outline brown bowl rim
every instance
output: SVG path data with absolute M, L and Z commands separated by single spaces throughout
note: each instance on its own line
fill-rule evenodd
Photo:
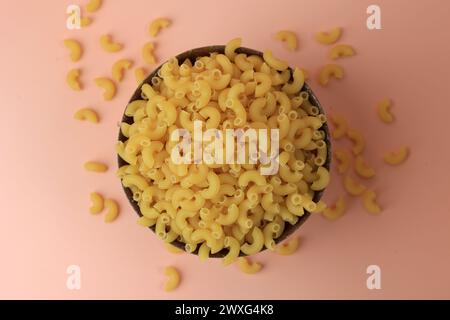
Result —
M 176 56 L 179 62 L 189 58 L 193 64 L 197 57 L 207 56 L 211 53 L 215 52 L 224 53 L 225 45 L 212 45 L 193 49 L 184 52 Z M 276 244 L 280 243 L 287 238 L 293 233 L 310 217 L 311 213 L 306 210 L 304 214 L 299 218 L 296 224 L 292 225 L 287 223 L 281 236 L 274 240 Z M 141 86 L 146 83 L 151 85 L 151 79 L 156 76 L 158 71 L 164 63 L 162 63 L 150 74 L 141 82 L 129 101 L 127 105 L 133 101 L 142 99 L 141 94 Z M 327 122 L 325 122 L 321 128 L 325 133 L 325 141 L 327 145 L 327 158 L 323 166 L 329 170 L 330 169 L 332 156 L 330 135 Z M 306 91 L 309 96 L 309 101 L 314 105 L 318 107 L 320 113 L 325 115 L 325 111 L 306 81 L 301 91 Z M 131 205 L 140 218 L 143 216 L 137 202 L 133 199 L 133 195 L 131 189 L 126 187 L 121 183 L 123 189 Z M 254 55 L 263 56 L 262 52 L 252 49 L 244 47 L 240 47 L 236 49 L 236 53 L 244 53 L 248 55 Z M 223 258 L 228 252 L 227 248 L 222 250 L 214 254 L 209 255 L 213 258 Z M 170 244 L 185 251 L 185 243 L 177 239 Z M 315 193 L 313 201 L 317 202 L 321 199 L 325 189 Z M 134 118 L 126 116 L 124 110 L 122 122 L 131 124 Z M 118 154 L 118 164 L 119 168 L 128 164 Z M 119 135 L 118 140 L 123 142 L 127 140 L 119 128 Z M 191 254 L 198 254 L 199 246 Z M 148 228 L 155 232 L 155 225 Z M 246 256 L 241 251 L 239 256 Z M 265 246 L 261 251 L 266 250 Z M 289 67 L 291 71 L 293 70 Z

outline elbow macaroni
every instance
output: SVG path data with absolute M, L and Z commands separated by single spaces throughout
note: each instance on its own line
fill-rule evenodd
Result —
M 90 0 L 88 4 L 86 6 L 86 10 L 91 13 L 96 11 L 101 7 L 102 1 L 103 0 Z
M 291 31 L 286 30 L 282 30 L 278 32 L 277 32 L 275 36 L 276 39 L 286 43 L 287 47 L 290 51 L 295 51 L 297 48 L 297 37 L 295 33 Z
M 318 42 L 322 44 L 328 45 L 332 44 L 336 42 L 340 39 L 342 31 L 342 29 L 338 27 L 336 27 L 327 32 L 318 32 L 315 37 Z
M 327 64 L 322 67 L 319 72 L 319 83 L 323 86 L 324 86 L 328 85 L 330 78 L 333 77 L 337 79 L 342 79 L 344 76 L 344 69 L 340 66 L 336 64 Z
M 88 121 L 92 123 L 98 123 L 99 121 L 97 113 L 92 109 L 88 108 L 83 108 L 79 110 L 74 114 L 74 118 L 77 120 L 84 121 L 84 120 Z
M 71 61 L 75 62 L 80 60 L 81 57 L 83 52 L 82 49 L 81 45 L 79 42 L 79 41 L 72 39 L 66 39 L 65 41 L 64 39 L 64 44 L 70 51 L 70 57 Z
M 117 219 L 117 218 L 119 214 L 119 206 L 117 202 L 111 199 L 106 199 L 104 203 L 104 207 L 106 208 L 107 212 L 104 219 L 105 223 L 110 223 Z
M 114 83 L 111 79 L 104 77 L 100 77 L 95 79 L 95 83 L 96 85 L 104 90 L 103 95 L 104 100 L 108 101 L 113 99 L 116 93 L 116 87 Z
M 262 266 L 260 263 L 254 262 L 250 262 L 247 258 L 243 257 L 240 257 L 237 262 L 238 264 L 239 269 L 243 272 L 247 274 L 253 274 L 257 273 L 262 270 Z
M 164 272 L 167 277 L 167 280 L 165 286 L 165 290 L 166 292 L 170 292 L 174 290 L 179 286 L 181 277 L 179 272 L 176 268 L 172 266 L 169 266 L 165 268 Z
M 94 192 L 90 194 L 90 197 L 92 204 L 90 208 L 90 213 L 93 214 L 97 214 L 103 211 L 104 205 L 104 200 L 102 196 L 98 193 L 96 192 Z
M 330 51 L 329 57 L 331 58 L 329 59 L 335 60 L 341 57 L 347 57 L 355 55 L 355 51 L 354 48 L 349 45 L 341 44 L 334 46 Z
M 106 172 L 108 169 L 107 165 L 97 162 L 89 161 L 84 164 L 84 168 L 88 171 L 96 172 L 103 173 L 101 172 Z
M 165 18 L 157 18 L 151 22 L 149 28 L 149 32 L 152 37 L 156 37 L 162 28 L 168 28 L 166 27 L 170 26 L 171 22 L 169 19 Z
M 380 119 L 382 121 L 385 123 L 391 123 L 394 121 L 394 117 L 390 110 L 392 104 L 391 100 L 388 98 L 380 101 L 377 105 L 377 112 Z
M 114 63 L 112 67 L 112 76 L 115 81 L 120 82 L 121 82 L 123 78 L 123 74 L 124 70 L 127 70 L 131 68 L 133 64 L 133 62 L 131 60 L 127 59 L 121 59 Z
M 72 90 L 76 91 L 80 91 L 82 88 L 82 86 L 79 80 L 79 77 L 81 73 L 81 70 L 79 69 L 73 69 L 69 71 L 66 77 L 66 79 L 67 83 Z
M 402 163 L 408 158 L 409 152 L 409 148 L 405 146 L 406 147 L 402 147 L 395 151 L 393 151 L 386 153 L 384 157 L 384 161 L 388 164 L 393 165 L 398 165 Z
M 123 47 L 123 45 L 118 43 L 114 43 L 111 36 L 107 34 L 106 35 L 102 35 L 100 38 L 100 45 L 104 51 L 112 53 L 120 51 Z

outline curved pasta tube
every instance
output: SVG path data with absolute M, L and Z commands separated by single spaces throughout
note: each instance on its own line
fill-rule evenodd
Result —
M 376 199 L 376 194 L 375 192 L 371 190 L 366 190 L 362 196 L 362 200 L 364 208 L 370 213 L 373 214 L 377 214 L 381 212 L 381 208 L 377 202 Z
M 97 113 L 92 109 L 88 108 L 83 108 L 79 110 L 74 114 L 74 119 L 82 121 L 86 120 L 92 123 L 98 123 L 99 121 Z
M 234 112 L 236 116 L 233 122 L 234 126 L 241 127 L 246 123 L 247 119 L 247 113 L 244 107 L 238 98 L 231 98 L 227 100 L 226 104 L 228 108 L 229 108 Z
M 224 50 L 225 55 L 230 59 L 228 60 L 234 61 L 234 59 L 237 54 L 235 51 L 236 49 L 240 47 L 242 43 L 242 39 L 240 38 L 234 38 L 227 43 Z
M 154 55 L 154 51 L 155 47 L 154 43 L 150 42 L 148 42 L 143 46 L 142 51 L 142 57 L 145 63 L 152 65 L 152 64 L 156 64 L 156 59 Z
M 288 69 L 288 65 L 285 61 L 275 58 L 271 50 L 265 50 L 263 53 L 263 58 L 266 63 L 272 68 L 278 71 L 283 71 L 287 69 Z
M 199 94 L 199 96 L 195 102 L 195 104 L 196 108 L 200 109 L 204 107 L 209 103 L 211 98 L 212 92 L 211 88 L 206 80 L 198 80 L 194 82 L 193 86 L 193 90 L 197 90 Z
M 144 216 L 138 217 L 137 224 L 144 227 L 150 227 L 156 224 L 156 219 L 150 219 Z
M 124 176 L 122 179 L 122 183 L 125 187 L 129 187 L 134 186 L 143 191 L 146 190 L 149 186 L 147 180 L 143 177 L 139 175 L 135 174 L 131 174 Z
M 330 59 L 335 60 L 341 57 L 347 57 L 355 55 L 355 51 L 353 47 L 349 45 L 343 44 L 339 44 L 330 49 L 329 55 Z
M 218 128 L 219 125 L 221 120 L 221 115 L 218 109 L 214 107 L 210 106 L 206 106 L 199 111 L 199 114 L 206 119 L 206 124 L 205 122 L 206 129 L 209 129 Z
M 409 148 L 405 146 L 404 146 L 395 151 L 392 151 L 385 154 L 383 159 L 386 163 L 392 165 L 398 165 L 402 163 L 408 158 L 409 154 Z
M 134 71 L 134 73 L 137 84 L 139 84 L 143 82 L 145 80 L 147 72 L 146 71 L 144 68 L 140 67 L 141 68 L 136 68 Z
M 340 174 L 344 174 L 348 169 L 350 167 L 351 161 L 351 157 L 350 153 L 345 150 L 341 149 L 337 149 L 335 150 L 334 151 L 334 155 L 335 157 L 338 161 L 338 165 L 337 169 Z
M 224 247 L 229 248 L 229 250 L 225 257 L 221 260 L 225 266 L 232 264 L 238 257 L 240 252 L 240 245 L 239 241 L 234 238 L 235 237 L 227 236 L 224 240 Z
M 89 26 L 92 22 L 91 18 L 87 17 L 81 17 L 80 22 L 81 27 L 85 27 Z
M 291 31 L 286 30 L 282 30 L 278 32 L 277 32 L 275 36 L 276 39 L 286 43 L 287 47 L 289 51 L 295 51 L 297 48 L 297 37 L 295 33 Z
M 205 199 L 211 199 L 215 197 L 219 192 L 220 186 L 220 182 L 219 178 L 216 173 L 212 171 L 208 172 L 208 173 L 206 178 L 208 182 L 208 188 L 201 191 L 201 196 Z
M 367 178 L 372 178 L 374 175 L 375 177 L 375 170 L 366 163 L 364 159 L 361 155 L 358 155 L 355 160 L 355 171 L 360 177 Z
M 316 33 L 315 38 L 319 43 L 327 45 L 332 44 L 336 42 L 340 39 L 342 31 L 341 27 L 336 27 L 327 32 L 320 32 Z
M 264 244 L 266 248 L 272 251 L 274 251 L 276 248 L 274 239 L 274 235 L 280 230 L 280 225 L 274 222 L 270 222 L 265 226 L 263 230 L 264 238 Z
M 261 202 L 261 206 L 267 211 L 273 213 L 277 213 L 280 211 L 280 207 L 278 203 L 274 202 L 273 197 L 273 193 L 267 193 L 262 196 Z
M 247 274 L 253 274 L 257 273 L 262 269 L 262 265 L 260 263 L 254 262 L 249 262 L 249 260 L 245 257 L 239 257 L 237 261 L 239 269 L 243 272 Z
M 237 220 L 239 216 L 240 212 L 238 206 L 234 203 L 232 203 L 227 209 L 227 215 L 221 214 L 215 221 L 220 224 L 226 226 L 234 224 Z
M 296 252 L 299 246 L 299 239 L 298 237 L 294 237 L 280 245 L 277 246 L 275 251 L 280 255 L 285 255 L 283 256 L 290 255 L 291 255 Z
M 334 130 L 332 131 L 332 135 L 334 139 L 339 139 L 345 136 L 347 132 L 348 128 L 347 122 L 345 118 L 342 116 L 335 114 L 333 114 L 330 118 L 330 119 L 334 126 Z
M 163 116 L 162 118 L 168 126 L 174 124 L 177 118 L 177 111 L 175 106 L 172 102 L 165 100 L 167 101 L 161 101 L 156 104 L 158 108 L 162 110 L 163 112 Z
M 299 92 L 303 87 L 305 80 L 304 74 L 303 74 L 302 70 L 296 67 L 294 70 L 292 77 L 293 77 L 293 81 L 290 83 L 286 83 L 282 88 L 283 91 L 287 94 L 295 94 Z
M 251 120 L 256 122 L 256 121 L 265 123 L 266 121 L 267 123 L 267 117 L 263 112 L 264 109 L 266 105 L 267 100 L 263 97 L 261 97 L 253 100 L 250 105 L 249 110 L 249 116 Z
M 111 79 L 104 77 L 100 77 L 95 79 L 95 83 L 96 85 L 104 90 L 103 95 L 104 100 L 109 101 L 113 99 L 116 93 L 116 87 L 114 83 Z
M 180 274 L 176 268 L 172 266 L 169 266 L 165 268 L 164 272 L 167 277 L 167 280 L 165 284 L 165 291 L 168 292 L 175 290 L 179 285 L 180 283 L 180 278 L 181 280 Z
M 251 244 L 245 243 L 242 245 L 240 250 L 245 254 L 249 255 L 259 253 L 264 246 L 264 236 L 263 232 L 260 228 L 256 227 L 254 227 L 251 234 L 253 240 Z
M 322 66 L 319 72 L 319 82 L 322 86 L 326 86 L 329 82 L 330 78 L 333 77 L 337 79 L 342 79 L 344 76 L 344 69 L 340 66 L 336 64 L 327 64 L 323 66 Z
M 311 189 L 312 190 L 317 191 L 325 189 L 328 185 L 330 180 L 330 175 L 328 170 L 324 167 L 319 167 L 317 170 L 318 179 L 312 183 L 310 187 Z
M 365 141 L 364 137 L 361 132 L 355 129 L 348 129 L 347 132 L 347 137 L 351 140 L 353 144 L 352 151 L 354 155 L 358 155 L 362 153 L 365 147 Z
M 113 42 L 111 35 L 107 34 L 100 36 L 100 44 L 103 50 L 104 50 L 107 52 L 111 52 L 111 53 L 120 51 L 123 47 L 123 45 L 118 43 Z
M 168 18 L 165 18 L 161 17 L 152 21 L 149 26 L 149 32 L 152 37 L 156 37 L 159 33 L 162 28 L 166 28 L 170 26 L 171 22 Z
M 210 253 L 210 249 L 207 245 L 205 241 L 200 247 L 198 253 L 199 258 L 201 262 L 206 261 L 209 257 Z
M 80 42 L 74 39 L 66 39 L 64 40 L 64 44 L 70 51 L 70 60 L 74 62 L 79 61 L 82 56 L 83 53 L 82 48 Z
M 79 77 L 81 73 L 81 70 L 79 69 L 71 69 L 67 74 L 66 79 L 67 83 L 72 90 L 76 91 L 80 91 L 82 88 L 82 86 L 79 80 Z
M 241 174 L 238 179 L 238 185 L 241 187 L 246 187 L 251 182 L 259 186 L 263 186 L 266 185 L 266 178 L 260 174 L 260 172 L 256 170 L 248 170 Z
M 134 62 L 128 59 L 121 59 L 114 63 L 112 67 L 112 75 L 113 79 L 119 82 L 121 82 L 123 78 L 123 71 L 131 68 Z
M 102 196 L 98 193 L 96 192 L 94 192 L 90 194 L 90 199 L 92 204 L 90 208 L 90 213 L 93 214 L 97 214 L 103 211 L 104 205 L 104 200 Z
M 88 171 L 97 172 L 105 172 L 108 170 L 108 166 L 102 163 L 90 161 L 89 161 L 84 164 L 84 168 Z
M 119 214 L 119 206 L 117 202 L 111 199 L 106 199 L 104 202 L 104 207 L 106 208 L 107 212 L 104 218 L 104 221 L 107 223 L 114 222 L 112 221 L 116 220 Z
M 102 1 L 103 0 L 89 0 L 88 4 L 86 6 L 86 10 L 91 13 L 96 11 L 101 7 Z
M 381 100 L 377 105 L 377 113 L 381 121 L 385 123 L 391 123 L 394 121 L 394 117 L 390 110 L 392 103 L 392 101 L 388 98 Z
M 168 252 L 175 254 L 179 254 L 184 253 L 184 250 L 181 249 L 169 243 L 165 243 L 165 246 Z
M 351 195 L 354 196 L 358 196 L 362 194 L 366 189 L 367 188 L 363 185 L 357 182 L 348 175 L 344 177 L 344 187 L 347 192 Z
M 330 220 L 335 220 L 339 218 L 343 215 L 344 215 L 346 208 L 346 204 L 343 196 L 340 196 L 337 201 L 336 203 L 331 206 L 324 209 L 322 215 L 326 218 Z

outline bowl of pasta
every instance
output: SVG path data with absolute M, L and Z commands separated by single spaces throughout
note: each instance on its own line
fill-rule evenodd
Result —
M 151 229 L 162 240 L 190 253 L 199 255 L 201 259 L 222 257 L 224 264 L 230 264 L 239 256 L 252 255 L 266 249 L 274 250 L 276 245 L 288 237 L 304 223 L 312 213 L 320 211 L 325 206 L 320 200 L 329 180 L 331 157 L 330 137 L 324 111 L 315 95 L 305 81 L 300 68 L 290 68 L 287 63 L 274 57 L 270 51 L 261 52 L 241 46 L 239 37 L 226 44 L 193 49 L 180 54 L 161 65 L 141 83 L 126 106 L 121 123 L 117 146 L 119 168 L 118 172 L 125 194 L 139 217 L 138 224 Z

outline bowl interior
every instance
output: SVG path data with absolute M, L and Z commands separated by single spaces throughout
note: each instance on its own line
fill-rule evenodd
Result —
M 197 57 L 207 56 L 211 53 L 215 52 L 224 53 L 225 46 L 221 45 L 211 46 L 198 48 L 187 51 L 176 56 L 179 61 L 184 61 L 188 58 L 193 64 Z M 288 237 L 306 221 L 310 215 L 306 210 L 304 215 L 300 217 L 295 225 L 288 224 L 287 222 L 283 234 L 278 238 L 274 242 L 279 243 Z M 321 128 L 325 133 L 325 141 L 327 145 L 327 157 L 324 166 L 328 169 L 330 168 L 331 160 L 331 149 L 329 129 L 327 123 L 325 122 Z M 151 79 L 156 76 L 158 71 L 162 67 L 159 66 L 142 82 L 134 93 L 129 102 L 142 99 L 141 96 L 141 88 L 144 83 L 147 83 L 151 85 Z M 325 113 L 320 103 L 308 85 L 305 83 L 302 91 L 306 91 L 309 95 L 309 101 L 314 105 L 318 107 L 320 114 L 325 114 Z M 122 186 L 127 197 L 132 206 L 138 215 L 142 216 L 138 203 L 133 198 L 132 189 Z M 262 53 L 258 51 L 244 47 L 240 47 L 235 51 L 239 53 L 244 53 L 248 55 L 257 55 L 262 57 Z M 171 244 L 183 250 L 185 249 L 185 244 L 177 239 Z M 219 252 L 209 256 L 212 257 L 222 257 L 226 255 L 228 250 L 224 249 Z M 125 112 L 121 121 L 129 124 L 133 123 L 133 118 L 125 115 Z M 323 190 L 319 192 L 316 192 L 313 200 L 316 202 L 320 200 L 323 194 Z M 119 129 L 119 141 L 125 142 L 127 139 Z M 118 156 L 118 163 L 119 167 L 126 165 L 126 162 Z M 194 254 L 198 254 L 198 248 L 192 253 Z M 154 226 L 149 228 L 154 231 Z M 244 255 L 242 251 L 240 255 Z

